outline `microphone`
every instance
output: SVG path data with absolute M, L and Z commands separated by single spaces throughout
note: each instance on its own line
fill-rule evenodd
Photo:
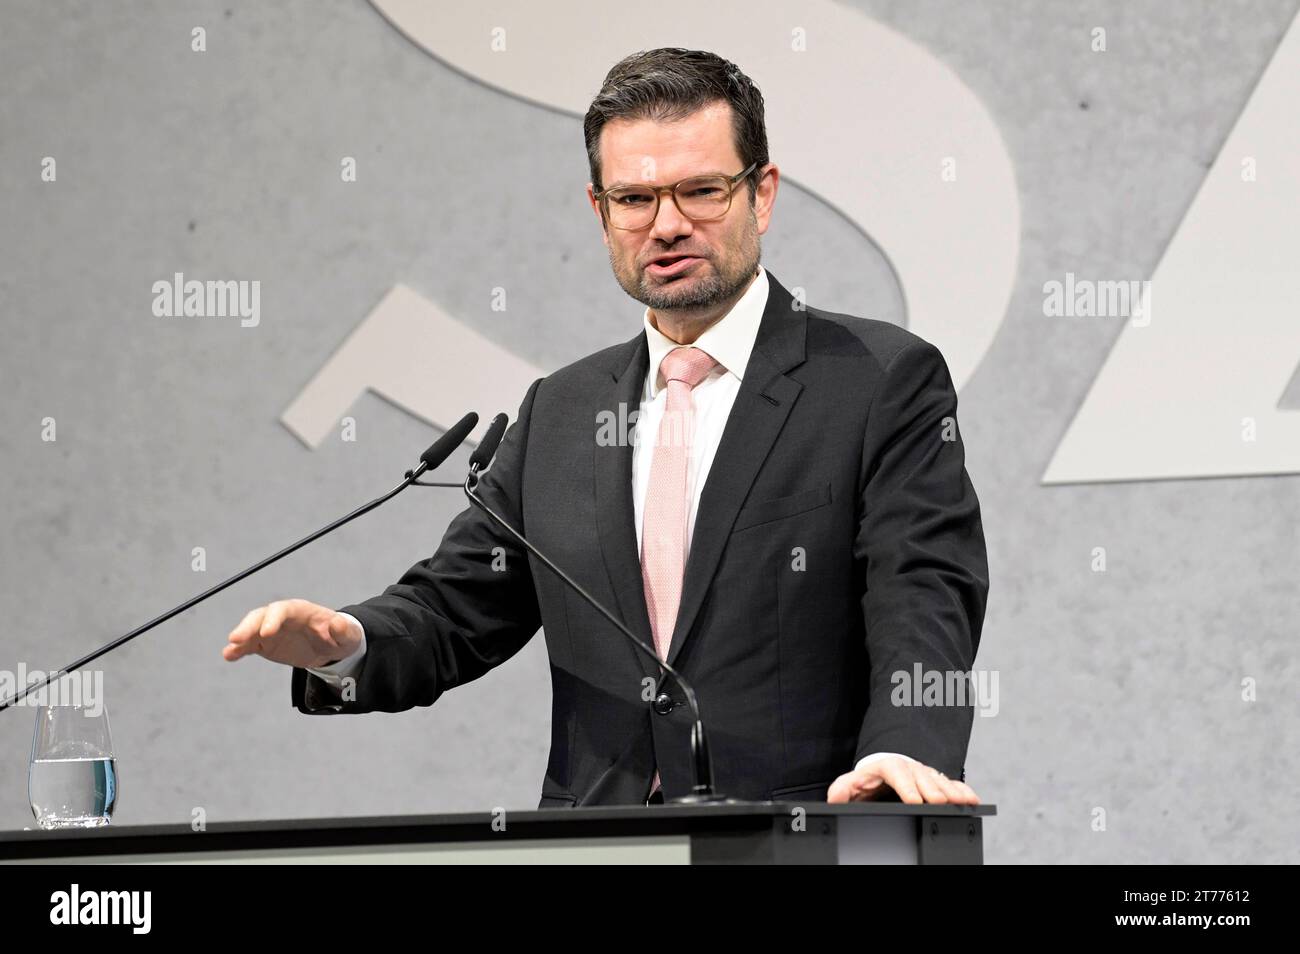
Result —
M 487 467 L 492 460 L 503 438 L 509 420 L 506 414 L 502 413 L 495 416 L 489 425 L 488 429 L 479 445 L 471 455 L 469 462 L 470 471 L 476 474 Z
M 348 514 L 192 598 L 126 634 L 120 636 L 61 670 L 51 672 L 42 680 L 32 684 L 0 703 L 0 711 L 10 708 L 31 693 L 62 676 L 78 669 L 266 567 L 319 538 L 378 507 L 414 483 L 420 483 L 417 478 L 427 470 L 437 468 L 464 440 L 477 423 L 478 415 L 471 411 L 451 428 L 421 455 L 419 467 L 407 472 L 403 482 L 387 493 L 367 503 Z
M 459 423 L 423 455 L 421 459 L 436 461 L 431 465 L 435 467 L 443 461 L 455 447 L 459 445 L 477 422 L 477 415 L 471 414 Z M 502 438 L 508 420 L 504 414 L 499 414 L 492 422 L 470 459 L 471 469 L 483 469 L 491 459 Z M 459 482 L 432 482 L 415 479 L 419 474 L 409 470 L 406 475 L 414 485 L 428 487 L 459 488 L 463 485 Z M 447 443 L 451 437 L 456 437 L 455 443 Z M 446 442 L 447 448 L 441 448 Z
M 508 418 L 500 413 L 493 420 L 484 438 L 471 457 L 469 474 L 463 487 L 469 500 L 513 536 L 587 603 L 595 609 L 639 649 L 654 660 L 664 675 L 670 674 L 678 683 L 691 708 L 694 719 L 691 738 L 692 753 L 693 785 L 689 794 L 671 799 L 670 803 L 692 805 L 737 802 L 715 792 L 712 764 L 704 727 L 694 690 L 683 676 L 659 657 L 658 653 L 628 629 L 621 621 L 490 507 L 476 493 L 480 471 L 490 463 L 502 439 Z M 663 675 L 656 690 L 661 691 Z
M 478 414 L 470 412 L 448 430 L 419 457 L 424 469 L 434 470 L 444 462 L 464 441 L 468 435 L 478 423 Z

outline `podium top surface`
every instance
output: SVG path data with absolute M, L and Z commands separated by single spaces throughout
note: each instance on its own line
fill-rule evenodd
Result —
M 793 812 L 802 808 L 808 819 L 858 817 L 974 818 L 996 815 L 996 805 L 909 804 L 894 802 L 855 802 L 838 805 L 822 802 L 737 802 L 695 805 L 633 805 L 413 815 L 214 822 L 197 831 L 188 824 L 109 826 L 97 829 L 0 831 L 0 858 L 32 858 L 110 854 L 421 843 L 458 843 L 500 838 L 523 839 L 578 837 L 621 837 L 755 831 L 770 827 L 776 819 L 788 820 Z

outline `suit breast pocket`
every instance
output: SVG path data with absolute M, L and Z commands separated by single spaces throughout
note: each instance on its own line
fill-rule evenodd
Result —
M 750 502 L 741 509 L 733 526 L 733 533 L 756 526 L 817 509 L 831 503 L 831 485 L 827 483 L 818 487 L 788 496 Z

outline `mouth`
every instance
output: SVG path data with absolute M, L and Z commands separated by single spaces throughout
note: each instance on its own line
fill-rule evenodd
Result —
M 702 260 L 700 257 L 689 255 L 664 255 L 651 262 L 646 269 L 649 273 L 657 277 L 664 277 L 679 274 L 689 269 Z

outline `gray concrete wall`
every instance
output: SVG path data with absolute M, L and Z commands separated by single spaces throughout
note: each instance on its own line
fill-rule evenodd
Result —
M 0 667 L 49 668 L 66 662 L 392 485 L 436 431 L 371 393 L 353 406 L 358 438 L 308 450 L 277 421 L 284 409 L 391 285 L 406 282 L 498 344 L 541 367 L 554 367 L 635 333 L 641 310 L 617 289 L 582 191 L 587 176 L 579 119 L 504 95 L 437 62 L 403 38 L 362 0 L 104 5 L 5 0 L 0 38 L 0 453 L 6 484 L 0 519 L 0 609 L 6 620 Z M 1001 712 L 976 721 L 967 778 L 1001 813 L 986 829 L 990 862 L 1295 861 L 1297 579 L 1300 481 L 1296 476 L 1042 487 L 1038 479 L 1119 329 L 1113 322 L 1044 322 L 1042 282 L 1065 273 L 1148 277 L 1297 8 L 1295 0 L 1230 4 L 856 2 L 852 5 L 926 47 L 955 70 L 993 113 L 1016 166 L 1023 226 L 1016 290 L 996 341 L 960 398 L 970 473 L 983 503 L 993 583 L 979 667 L 1000 672 Z M 215 820 L 534 807 L 546 758 L 550 691 L 541 637 L 508 664 L 425 710 L 350 719 L 304 717 L 289 707 L 288 671 L 253 659 L 231 666 L 219 657 L 227 632 L 250 606 L 291 594 L 338 605 L 375 593 L 431 550 L 462 499 L 455 492 L 416 491 L 107 658 L 104 668 L 122 786 L 116 824 L 188 822 L 195 806 Z M 786 182 L 763 262 L 817 306 L 905 322 L 902 298 L 872 241 L 813 196 Z M 176 273 L 261 280 L 261 324 L 152 316 L 152 282 Z M 25 792 L 31 711 L 0 713 L 0 828 L 32 825 Z M 1089 57 L 1085 37 L 1094 24 L 1108 27 L 1111 52 Z M 360 181 L 341 189 L 337 157 L 358 156 Z M 207 26 L 208 53 L 190 52 L 190 29 Z M 57 183 L 40 182 L 40 157 L 57 157 Z M 495 286 L 510 289 L 508 311 L 490 309 Z M 1107 547 L 1108 572 L 1090 571 L 1095 546 Z M 1258 701 L 1241 701 L 1244 677 L 1258 679 Z M 44 417 L 57 420 L 57 441 L 40 439 Z M 206 548 L 206 572 L 191 569 L 192 548 Z

